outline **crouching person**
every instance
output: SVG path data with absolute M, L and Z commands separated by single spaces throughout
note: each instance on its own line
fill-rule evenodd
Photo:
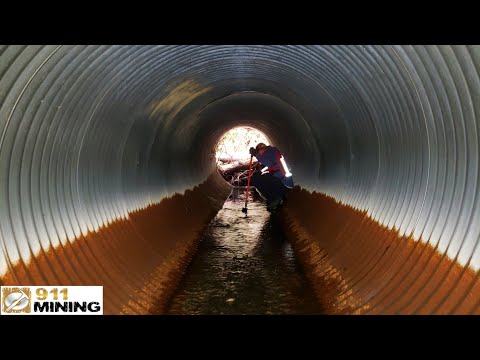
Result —
M 267 210 L 272 211 L 282 204 L 285 199 L 285 194 L 294 187 L 293 177 L 281 153 L 276 147 L 268 146 L 263 143 L 259 143 L 255 148 L 250 148 L 250 154 L 256 157 L 259 163 L 260 169 L 253 174 L 251 178 L 251 182 L 259 194 L 267 201 Z

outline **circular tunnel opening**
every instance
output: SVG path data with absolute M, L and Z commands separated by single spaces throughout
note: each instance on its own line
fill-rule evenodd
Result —
M 239 126 L 231 129 L 221 136 L 217 143 L 215 156 L 218 170 L 224 179 L 230 184 L 234 186 L 246 186 L 248 181 L 248 173 L 250 162 L 250 155 L 249 150 L 251 147 L 255 148 L 258 143 L 270 144 L 270 142 L 264 133 L 254 128 L 246 126 Z M 252 167 L 256 164 L 257 160 L 252 160 Z
M 221 208 L 232 189 L 217 172 L 215 145 L 225 132 L 238 126 L 250 126 L 262 131 L 287 159 L 297 186 L 285 205 L 280 223 L 318 293 L 325 297 L 331 313 L 478 313 L 480 309 L 480 226 L 479 180 L 480 46 L 437 45 L 205 46 L 0 45 L 0 280 L 3 285 L 34 284 L 103 284 L 107 313 L 147 313 L 158 307 L 150 299 L 164 299 L 193 254 L 197 236 Z

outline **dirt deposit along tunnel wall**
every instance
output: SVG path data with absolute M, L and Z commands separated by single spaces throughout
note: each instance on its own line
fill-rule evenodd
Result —
M 250 125 L 264 132 L 283 152 L 298 184 L 281 213 L 284 226 L 321 299 L 333 313 L 479 313 L 480 209 L 478 196 L 480 85 L 480 46 L 0 46 L 0 275 L 2 284 L 47 285 L 104 285 L 105 313 L 160 313 L 175 283 L 195 249 L 197 235 L 221 207 L 231 188 L 215 173 L 214 144 L 227 129 L 240 125 Z

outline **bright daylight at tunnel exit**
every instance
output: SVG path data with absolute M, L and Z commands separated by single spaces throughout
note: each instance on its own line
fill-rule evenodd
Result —
M 234 186 L 247 185 L 249 176 L 250 166 L 249 161 L 251 157 L 249 149 L 256 146 L 257 144 L 262 143 L 269 145 L 269 142 L 265 134 L 258 130 L 250 127 L 236 127 L 231 129 L 221 136 L 215 148 L 215 155 L 218 169 L 224 179 Z
M 480 314 L 480 208 L 479 197 L 480 83 L 480 45 L 0 45 L 0 315 L 74 314 L 207 315 L 343 315 Z

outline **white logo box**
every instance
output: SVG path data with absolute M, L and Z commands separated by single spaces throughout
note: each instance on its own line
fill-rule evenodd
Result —
M 1 286 L 0 291 L 1 298 L 0 311 L 0 315 L 103 315 L 103 286 Z

